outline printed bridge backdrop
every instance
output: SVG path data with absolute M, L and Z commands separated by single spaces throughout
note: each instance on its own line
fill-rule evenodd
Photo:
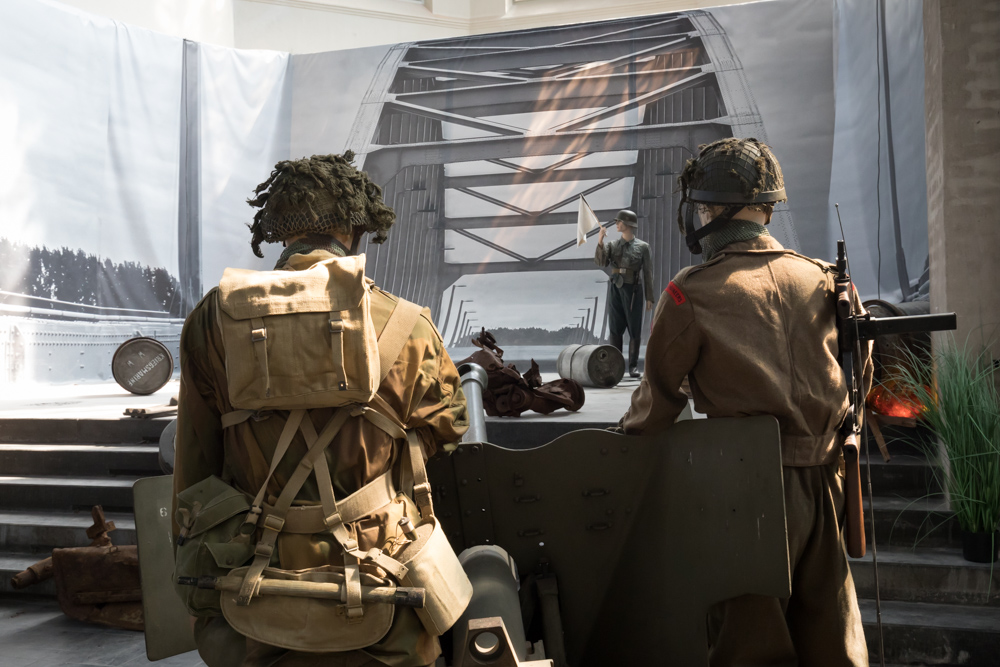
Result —
M 163 338 L 175 349 L 182 318 L 230 265 L 269 270 L 281 248 L 271 246 L 264 261 L 249 253 L 247 197 L 278 160 L 353 149 L 399 215 L 386 245 L 367 247 L 369 274 L 381 287 L 431 307 L 448 344 L 461 348 L 480 325 L 498 331 L 501 344 L 532 347 L 514 355 L 553 359 L 563 344 L 606 336 L 606 276 L 592 261 L 595 239 L 577 248 L 574 231 L 578 198 L 584 195 L 602 221 L 629 207 L 639 216 L 638 236 L 652 245 L 655 291 L 692 260 L 676 230 L 676 175 L 701 144 L 725 136 L 757 137 L 771 144 L 782 164 L 790 200 L 776 211 L 770 232 L 787 247 L 829 259 L 841 232 L 831 203 L 840 202 L 855 278 L 864 296 L 914 297 L 927 258 L 920 13 L 911 3 L 889 2 L 884 12 L 861 0 L 780 0 L 707 10 L 308 55 L 226 49 L 179 40 L 30 0 L 13 0 L 0 30 L 0 75 L 13 93 L 0 102 L 0 146 L 12 157 L 0 182 L 0 364 L 6 380 L 62 381 L 108 377 L 113 348 L 136 332 Z

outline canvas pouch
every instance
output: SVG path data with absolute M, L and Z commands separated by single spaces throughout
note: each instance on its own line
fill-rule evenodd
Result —
M 404 586 L 425 589 L 425 607 L 415 610 L 424 628 L 433 636 L 441 636 L 459 619 L 471 600 L 473 591 L 471 583 L 440 524 L 434 517 L 430 516 L 415 528 L 418 539 L 405 545 L 396 558 L 407 567 L 407 573 L 399 583 Z
M 181 529 L 181 535 L 175 550 L 174 582 L 180 577 L 224 576 L 232 569 L 242 565 L 253 556 L 253 544 L 250 535 L 241 535 L 239 529 L 251 507 L 250 500 L 246 495 L 212 475 L 178 494 L 175 518 Z M 174 584 L 178 594 L 193 616 L 218 616 L 221 612 L 219 591 Z
M 237 603 L 238 592 L 221 593 L 221 608 L 227 622 L 238 632 L 250 638 L 267 644 L 302 652 L 335 652 L 353 650 L 373 645 L 385 637 L 391 626 L 395 610 L 394 605 L 377 603 L 363 604 L 363 615 L 357 618 L 348 618 L 343 602 L 338 598 L 331 599 L 280 595 L 262 595 L 254 597 L 252 605 L 241 605 Z M 345 582 L 344 568 L 340 566 L 327 566 L 296 571 L 268 568 L 263 571 L 264 578 L 270 581 L 331 583 L 343 586 Z M 391 583 L 364 569 L 360 574 L 360 585 L 365 586 L 383 586 Z M 230 573 L 235 577 L 245 577 L 248 568 L 239 568 Z
M 236 408 L 249 410 L 334 407 L 371 401 L 380 382 L 380 363 L 377 337 L 370 315 L 370 281 L 365 278 L 365 255 L 331 258 L 302 271 L 261 271 L 227 268 L 218 289 L 219 325 L 223 336 L 230 403 Z

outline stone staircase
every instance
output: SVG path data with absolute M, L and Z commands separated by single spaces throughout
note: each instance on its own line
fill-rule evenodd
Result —
M 947 506 L 941 489 L 919 443 L 928 441 L 928 435 L 912 429 L 885 429 L 892 461 L 884 463 L 872 438 L 870 442 L 874 516 L 884 649 L 887 664 L 983 667 L 1000 666 L 1000 567 L 970 563 L 962 557 L 959 526 Z M 866 525 L 868 552 L 865 558 L 850 561 L 868 640 L 871 665 L 879 665 L 879 645 L 876 621 L 875 584 L 870 526 Z M 871 511 L 867 498 L 867 475 L 862 467 L 867 522 Z
M 893 665 L 1000 666 L 1000 574 L 988 565 L 969 564 L 962 558 L 957 524 L 947 510 L 926 457 L 909 443 L 914 434 L 890 431 L 892 462 L 883 463 L 872 440 L 872 477 L 886 663 Z M 119 529 L 110 535 L 116 544 L 135 543 L 131 485 L 139 477 L 159 474 L 157 441 L 166 420 L 52 420 L 8 419 L 0 422 L 0 594 L 10 594 L 9 577 L 49 554 L 53 547 L 84 546 L 89 542 L 84 531 L 91 524 L 90 507 L 100 503 Z M 569 430 L 584 427 L 604 428 L 608 424 L 535 423 L 506 420 L 489 424 L 490 439 L 498 443 L 542 444 Z M 871 540 L 869 535 L 869 555 L 852 563 L 873 665 L 878 664 Z M 54 595 L 52 581 L 16 593 Z
M 116 530 L 109 534 L 114 544 L 135 544 L 135 528 L 132 513 L 132 483 L 141 477 L 161 474 L 158 462 L 158 436 L 167 422 L 162 420 L 56 420 L 0 419 L 0 593 L 13 593 L 55 595 L 55 588 L 52 579 L 16 592 L 10 586 L 11 576 L 51 554 L 52 548 L 82 546 L 90 544 L 85 531 L 92 523 L 91 506 L 102 505 L 108 520 L 116 523 Z

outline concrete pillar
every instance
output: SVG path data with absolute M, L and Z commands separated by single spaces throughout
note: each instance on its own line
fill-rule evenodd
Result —
M 956 311 L 959 325 L 954 337 L 961 346 L 967 339 L 974 354 L 988 344 L 995 358 L 1000 358 L 1000 0 L 924 0 L 925 69 L 925 101 L 928 220 L 932 312 Z

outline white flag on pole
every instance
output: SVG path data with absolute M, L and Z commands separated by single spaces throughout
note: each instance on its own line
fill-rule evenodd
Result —
M 579 202 L 577 229 L 577 245 L 579 246 L 585 243 L 587 234 L 600 225 L 597 217 L 582 195 Z

